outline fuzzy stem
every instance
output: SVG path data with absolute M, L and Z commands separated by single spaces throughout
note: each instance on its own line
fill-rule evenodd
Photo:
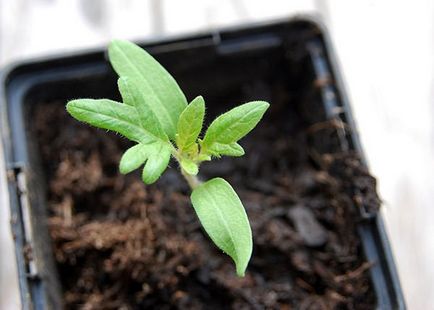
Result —
M 193 190 L 197 187 L 201 185 L 203 182 L 199 180 L 199 179 L 197 176 L 188 174 L 185 170 L 181 168 L 180 161 L 181 163 L 180 156 L 180 155 L 177 149 L 172 145 L 172 155 L 176 160 L 178 163 L 180 167 L 181 172 L 183 176 L 187 182 L 192 191 Z
M 201 185 L 202 183 L 197 176 L 191 175 L 184 171 L 186 170 L 182 169 L 181 168 L 181 172 L 184 177 L 192 190 L 193 190 L 197 187 Z

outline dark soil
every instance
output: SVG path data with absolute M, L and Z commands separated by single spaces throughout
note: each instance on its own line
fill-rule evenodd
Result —
M 244 279 L 237 277 L 231 260 L 214 246 L 203 231 L 189 201 L 189 190 L 173 163 L 156 185 L 146 186 L 141 182 L 139 171 L 123 177 L 118 171 L 118 163 L 123 151 L 131 144 L 119 136 L 81 124 L 66 115 L 63 103 L 41 104 L 34 112 L 35 126 L 48 182 L 49 225 L 67 309 L 96 309 L 265 309 L 371 309 L 375 307 L 375 299 L 369 276 L 370 263 L 364 260 L 356 227 L 358 219 L 358 204 L 378 209 L 379 201 L 375 191 L 375 179 L 370 176 L 355 155 L 350 153 L 318 154 L 309 142 L 314 129 L 289 124 L 282 107 L 274 104 L 261 125 L 241 142 L 246 151 L 244 158 L 226 158 L 202 165 L 201 177 L 222 176 L 232 184 L 246 207 L 252 226 L 254 241 L 253 255 Z

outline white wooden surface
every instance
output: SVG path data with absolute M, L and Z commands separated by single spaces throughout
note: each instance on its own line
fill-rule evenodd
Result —
M 85 0 L 0 0 L 0 65 L 25 58 L 88 47 L 102 46 L 112 38 L 145 38 L 150 36 L 190 32 L 222 26 L 276 18 L 301 13 L 319 14 L 324 19 L 331 32 L 363 142 L 372 171 L 379 179 L 380 192 L 385 202 L 383 210 L 408 304 L 410 309 L 433 309 L 434 275 L 434 193 L 433 60 L 434 50 L 433 3 L 428 0 L 401 1 L 397 0 L 360 1 L 340 0 L 270 0 L 266 1 L 244 0 Z M 0 309 L 19 309 L 14 265 L 4 187 L 0 186 Z M 4 184 L 4 175 L 0 175 L 0 185 Z M 3 170 L 0 155 L 0 170 Z

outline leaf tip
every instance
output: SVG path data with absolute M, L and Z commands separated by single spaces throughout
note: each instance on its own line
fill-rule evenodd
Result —
M 67 102 L 66 107 L 67 111 L 69 112 L 70 109 L 73 108 L 74 104 L 75 106 L 76 100 L 71 100 Z
M 154 183 L 158 180 L 159 176 L 160 175 L 151 175 L 147 173 L 146 169 L 143 169 L 142 174 L 142 180 L 145 184 L 149 185 Z
M 76 113 L 77 115 L 77 110 L 75 109 L 79 106 L 80 102 L 83 99 L 74 99 L 76 100 L 72 100 L 68 102 L 67 101 L 66 108 L 67 112 L 72 116 L 75 118 L 77 118 Z
M 267 108 L 271 105 L 266 101 L 259 101 L 262 102 L 266 107 Z
M 128 41 L 119 39 L 114 39 L 110 41 L 109 46 L 108 45 L 109 50 L 114 48 L 120 45 L 122 45 L 126 43 L 128 43 Z
M 256 101 L 257 104 L 261 109 L 262 110 L 265 112 L 270 106 L 270 104 L 268 102 L 264 101 Z
M 129 173 L 129 171 L 124 165 L 123 166 L 121 162 L 119 165 L 119 172 L 123 175 L 125 175 Z
M 108 46 L 108 53 L 109 59 L 113 66 L 113 64 L 114 60 L 119 53 L 121 51 L 126 49 L 127 48 L 132 46 L 136 46 L 135 44 L 129 41 L 125 40 L 118 39 L 115 39 L 111 40 Z
M 235 263 L 236 273 L 238 277 L 244 277 L 251 257 L 251 248 L 250 250 L 250 255 L 245 257 L 245 259 L 239 260 L 234 260 Z
M 117 84 L 118 84 L 118 88 L 120 88 L 126 85 L 130 82 L 128 78 L 129 77 L 124 76 L 120 76 L 118 79 Z
M 244 277 L 245 275 L 245 273 L 246 267 L 242 268 L 237 265 L 236 268 L 236 273 L 238 277 Z
M 198 95 L 193 101 L 197 101 L 204 105 L 205 101 L 202 95 Z

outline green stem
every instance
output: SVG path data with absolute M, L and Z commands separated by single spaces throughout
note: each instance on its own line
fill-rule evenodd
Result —
M 197 187 L 201 185 L 202 183 L 197 176 L 188 174 L 185 170 L 181 168 L 181 172 L 184 177 L 192 190 L 193 190 Z
M 199 179 L 197 176 L 188 174 L 185 170 L 181 168 L 181 171 L 182 174 L 191 189 L 192 190 L 201 185 L 203 182 L 199 180 Z M 180 154 L 179 154 L 177 149 L 172 145 L 172 156 L 175 158 L 179 165 L 181 167 L 180 162 Z

